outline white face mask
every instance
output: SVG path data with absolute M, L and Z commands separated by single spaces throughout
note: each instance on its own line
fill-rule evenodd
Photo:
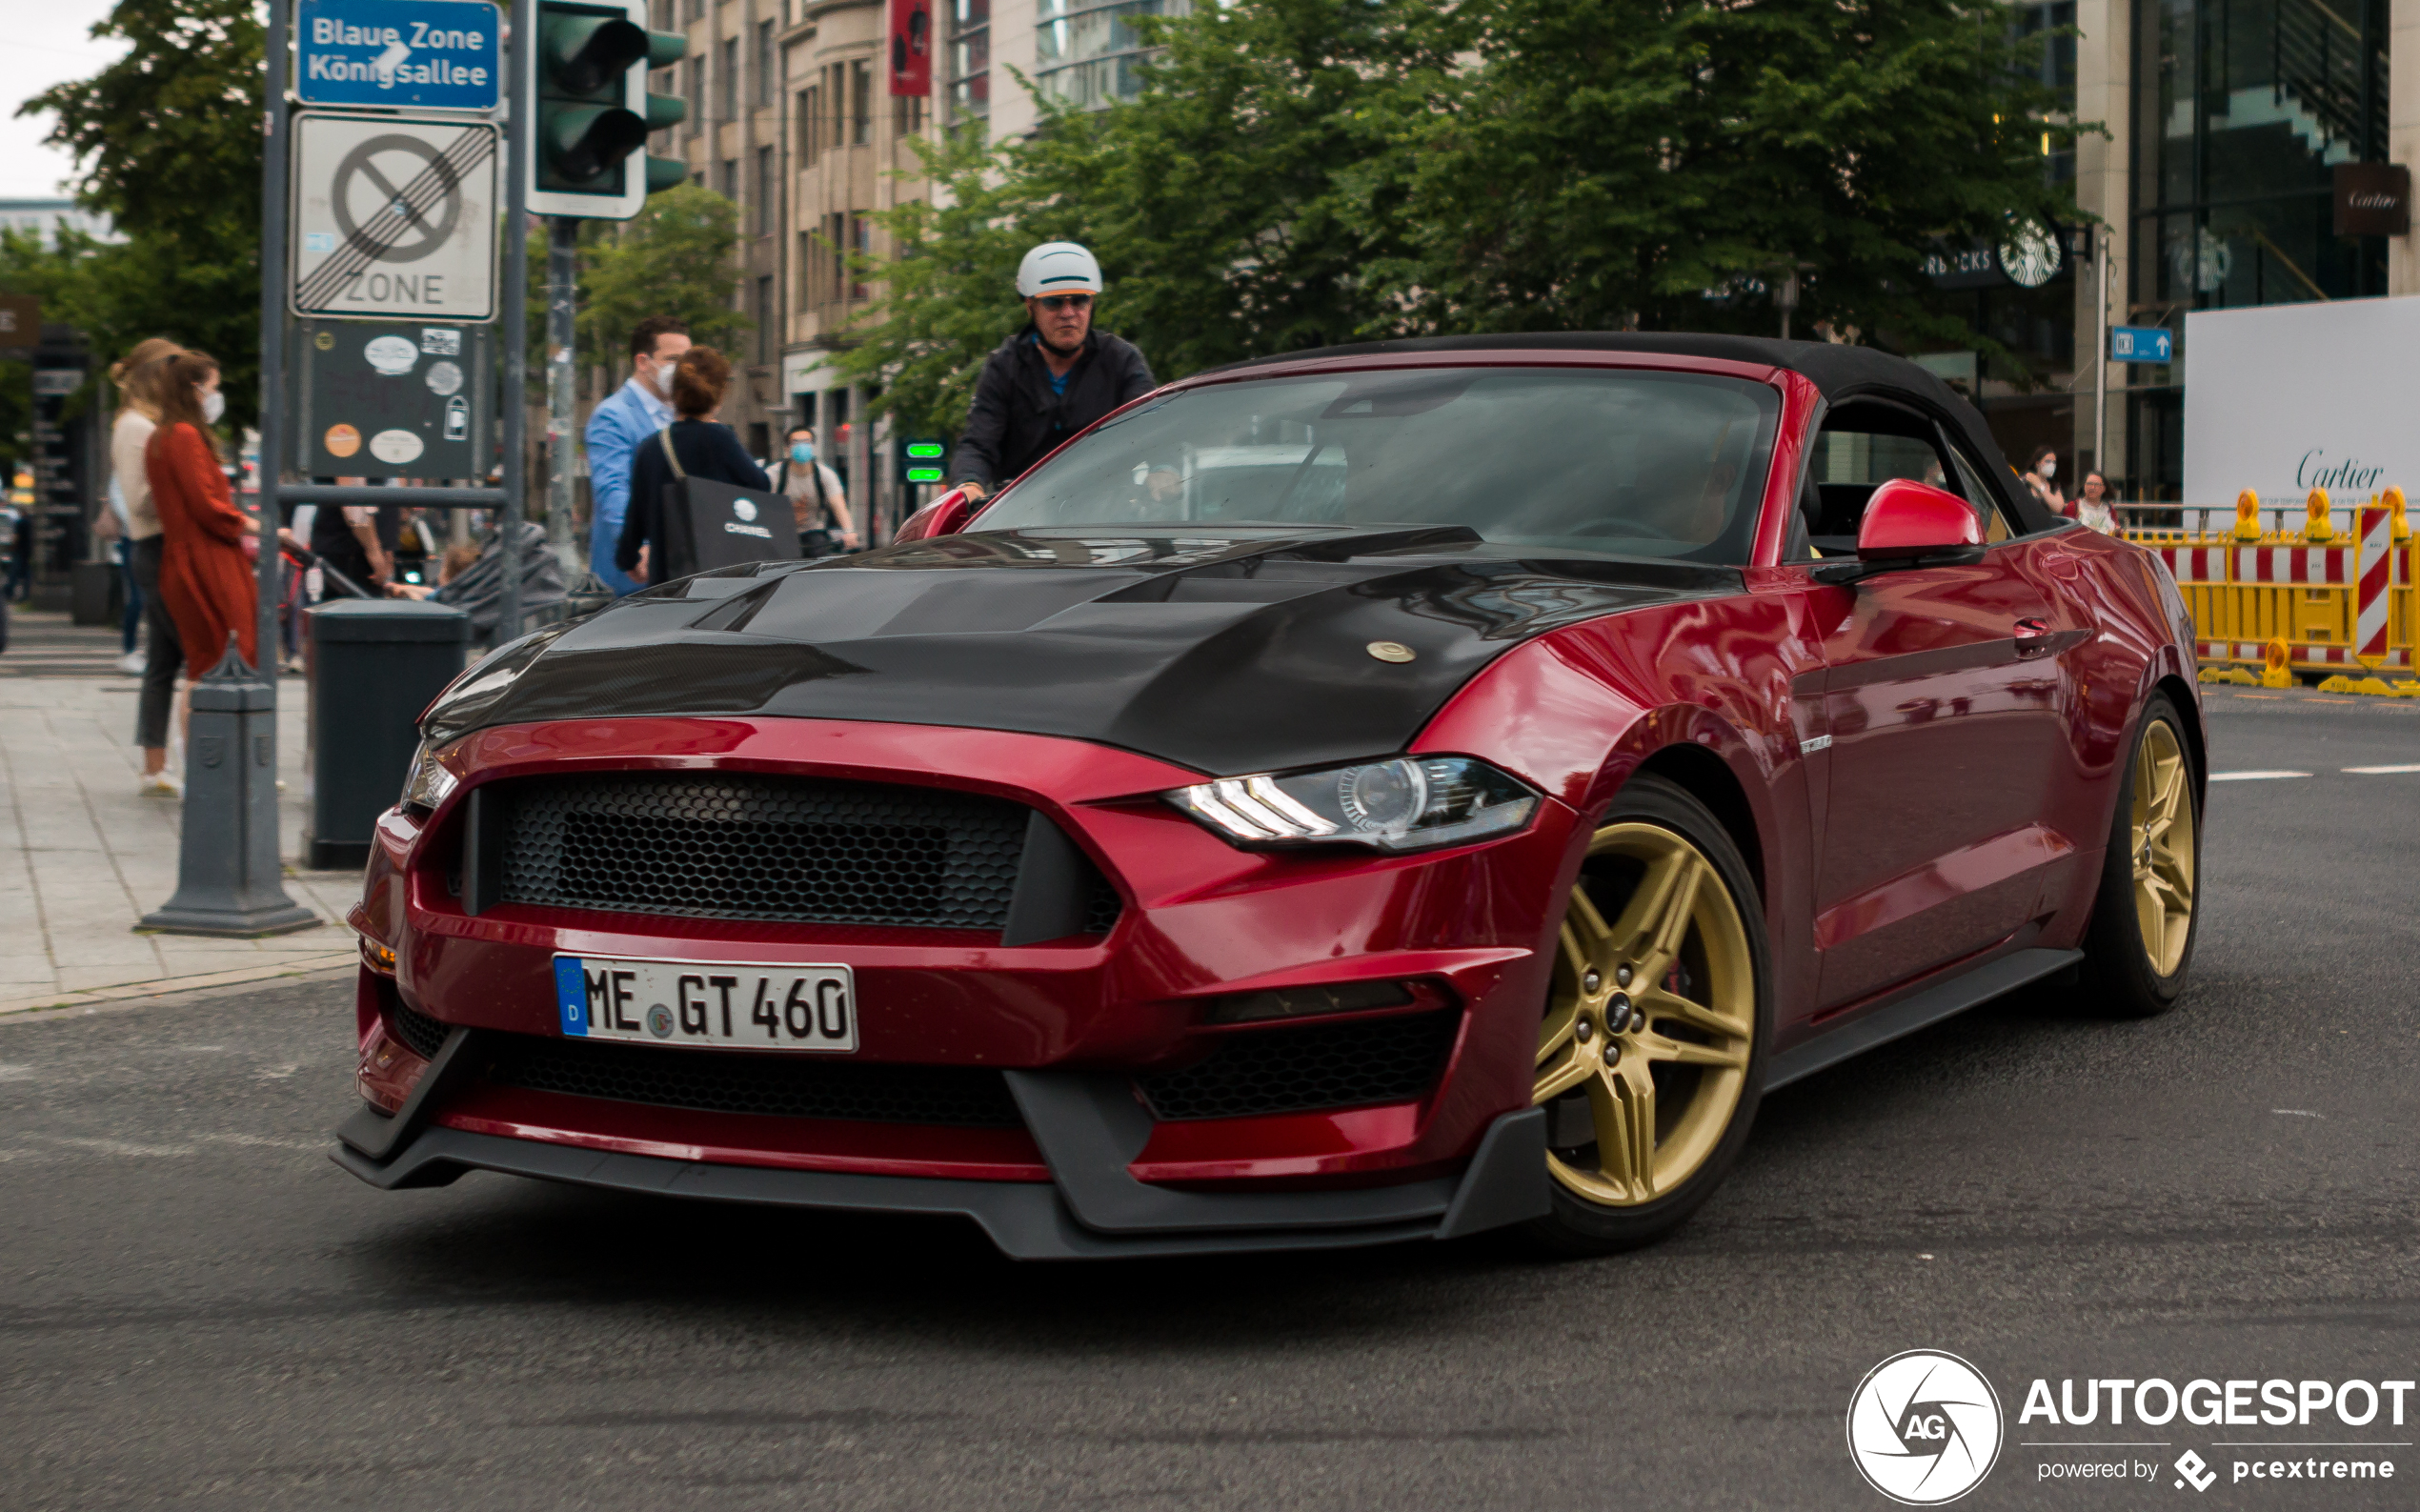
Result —
M 206 423 L 216 424 L 225 412 L 225 395 L 221 392 L 213 391 L 202 396 L 200 408 Z
M 2046 456 L 2040 464 L 2038 469 L 2039 474 L 2047 480 L 2055 476 L 2057 464 L 2055 456 Z
M 662 397 L 669 399 L 673 392 L 676 362 L 669 360 L 659 360 L 655 368 L 655 386 Z

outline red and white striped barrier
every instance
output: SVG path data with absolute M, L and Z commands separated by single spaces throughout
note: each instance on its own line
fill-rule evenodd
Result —
M 2173 579 L 2179 583 L 2195 582 L 2222 583 L 2228 580 L 2227 558 L 2228 548 L 2209 546 L 2163 546 L 2152 549 L 2168 568 Z
M 2349 668 L 2359 665 L 2352 648 L 2323 643 L 2289 643 L 2289 657 L 2294 665 L 2332 666 Z M 2260 662 L 2265 658 L 2266 643 L 2231 641 L 2196 641 L 2196 658 L 2206 662 Z M 2373 663 L 2387 668 L 2408 670 L 2413 665 L 2410 649 L 2390 646 Z
M 2389 652 L 2389 594 L 2392 574 L 2390 514 L 2386 508 L 2363 508 L 2359 513 L 2360 533 L 2355 623 L 2352 647 L 2357 659 L 2373 666 L 2384 665 Z
M 2344 586 L 2353 581 L 2353 551 L 2349 548 L 2302 545 L 2296 546 L 2251 546 L 2235 548 L 2235 570 L 2231 580 L 2238 583 L 2285 584 L 2319 586 Z

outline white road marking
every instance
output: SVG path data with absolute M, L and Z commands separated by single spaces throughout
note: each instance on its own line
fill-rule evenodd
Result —
M 277 1138 L 240 1134 L 210 1134 L 202 1137 L 210 1141 L 248 1147 L 260 1147 L 313 1152 L 324 1151 L 328 1146 L 327 1141 Z
M 2309 1110 L 2284 1109 L 2273 1109 L 2271 1114 L 2279 1116 L 2292 1116 L 2325 1119 L 2325 1116 L 2317 1112 Z
M 2308 777 L 2312 775 L 2308 772 L 2284 770 L 2249 770 L 2245 771 L 2215 773 L 2211 774 L 2208 780 L 2213 781 L 2254 780 Z
M 2420 764 L 2398 764 L 2348 767 L 2340 770 L 2345 773 L 2359 775 L 2390 775 L 2420 773 Z
M 108 1139 L 60 1136 L 46 1136 L 55 1142 L 105 1154 L 135 1158 L 184 1157 L 195 1153 L 191 1145 L 147 1145 Z

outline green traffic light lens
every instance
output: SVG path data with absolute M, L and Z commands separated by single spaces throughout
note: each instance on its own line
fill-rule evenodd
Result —
M 633 111 L 616 108 L 580 107 L 551 110 L 542 123 L 550 165 L 564 180 L 582 185 L 602 175 L 645 143 L 647 130 L 644 121 Z
M 550 80 L 563 91 L 575 95 L 590 95 L 651 54 L 650 33 L 626 19 L 551 12 L 543 17 L 541 28 L 543 53 Z

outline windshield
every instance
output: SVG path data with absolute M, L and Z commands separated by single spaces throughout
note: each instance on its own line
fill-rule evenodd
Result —
M 1742 565 L 1747 560 L 1779 412 L 1779 395 L 1767 385 L 1723 377 L 1629 370 L 1432 368 L 1212 384 L 1172 393 L 1102 425 L 1030 474 L 973 523 L 976 531 L 1139 523 L 1467 525 L 1492 544 Z

